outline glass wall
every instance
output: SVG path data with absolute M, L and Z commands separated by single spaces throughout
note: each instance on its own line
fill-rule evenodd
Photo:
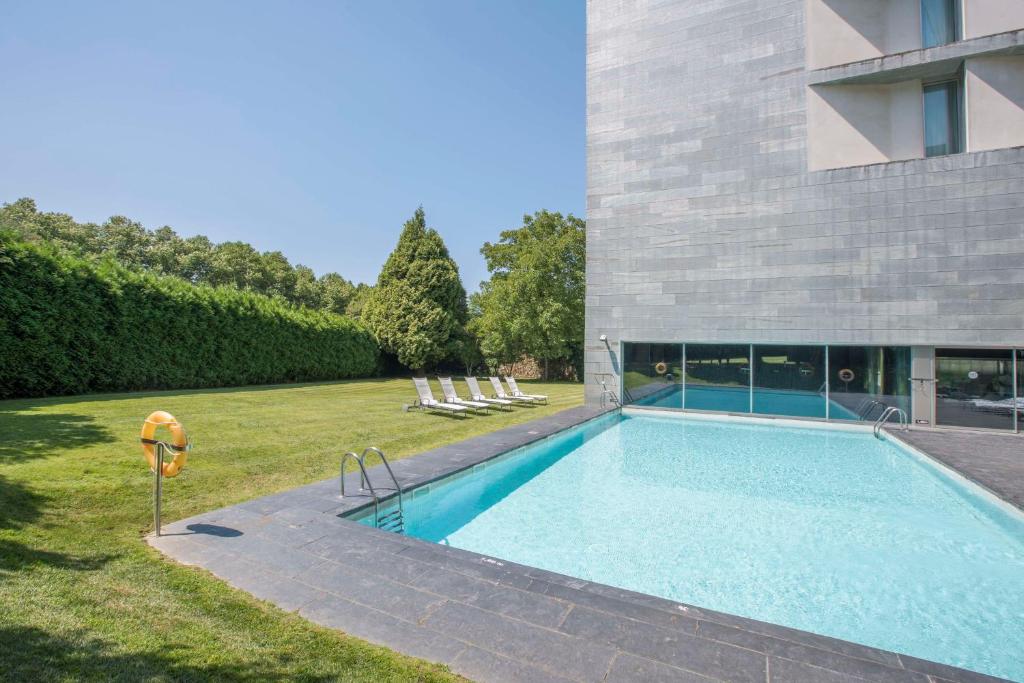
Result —
M 682 374 L 682 344 L 640 343 L 625 342 L 623 350 L 623 403 L 663 408 L 682 408 L 681 378 Z
M 686 370 L 684 392 L 685 400 L 684 404 L 687 409 L 748 413 L 750 409 L 750 376 L 749 345 L 686 344 L 685 349 Z
M 649 407 L 874 422 L 887 407 L 897 407 L 911 414 L 911 348 L 894 346 L 687 344 L 624 342 L 622 353 L 622 403 Z M 936 349 L 936 424 L 942 425 L 1013 430 L 1024 427 L 1024 350 L 940 349 Z
M 754 346 L 753 401 L 753 412 L 765 414 L 826 418 L 825 348 L 821 346 L 795 346 Z
M 1013 429 L 1016 406 L 1014 394 L 1013 353 L 1007 350 L 963 349 L 936 349 L 936 423 L 940 425 L 1002 429 Z
M 910 416 L 910 372 L 911 356 L 909 347 L 873 347 L 829 346 L 829 418 L 855 420 L 859 419 L 872 420 L 877 419 L 887 406 L 900 407 Z

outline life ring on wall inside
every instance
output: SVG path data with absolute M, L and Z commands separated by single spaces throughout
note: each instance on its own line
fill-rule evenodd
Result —
M 851 369 L 847 368 L 844 368 L 838 371 L 838 376 L 840 380 L 846 383 L 853 381 L 855 377 L 855 373 Z
M 187 459 L 188 445 L 188 439 L 184 428 L 171 413 L 163 411 L 155 411 L 146 418 L 143 424 L 141 432 L 143 451 L 148 461 L 151 470 L 155 470 L 157 463 L 156 444 L 153 443 L 157 428 L 161 426 L 167 427 L 171 433 L 170 446 L 175 455 L 171 461 L 164 460 L 161 474 L 165 477 L 175 477 L 184 467 Z
M 655 366 L 655 370 L 658 375 L 663 375 L 667 372 L 668 368 L 667 364 L 664 362 L 658 362 Z

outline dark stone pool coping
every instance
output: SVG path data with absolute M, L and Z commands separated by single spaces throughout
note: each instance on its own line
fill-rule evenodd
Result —
M 367 504 L 366 498 L 338 498 L 338 479 L 334 478 L 164 525 L 164 536 L 147 538 L 152 545 L 174 560 L 206 569 L 232 585 L 312 621 L 416 657 L 448 665 L 455 672 L 478 681 L 757 681 L 826 681 L 834 683 L 861 681 L 956 682 L 995 681 L 1000 679 L 883 650 L 674 602 L 375 529 L 338 516 Z M 604 410 L 576 408 L 394 462 L 393 468 L 403 487 L 422 485 L 599 416 Z M 345 482 L 355 492 L 359 484 L 353 472 Z M 383 473 L 379 466 L 369 472 L 374 481 Z

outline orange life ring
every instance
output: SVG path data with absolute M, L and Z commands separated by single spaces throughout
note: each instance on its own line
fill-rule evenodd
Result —
M 667 372 L 668 368 L 665 362 L 658 362 L 655 366 L 655 370 L 659 375 L 663 375 Z
M 175 477 L 184 467 L 187 459 L 188 439 L 183 427 L 171 413 L 163 411 L 155 411 L 146 418 L 142 427 L 141 434 L 143 451 L 148 461 L 151 470 L 155 470 L 157 462 L 156 451 L 156 445 L 145 441 L 153 441 L 158 427 L 165 426 L 170 430 L 172 436 L 170 443 L 175 456 L 169 463 L 165 458 L 161 473 L 166 477 Z

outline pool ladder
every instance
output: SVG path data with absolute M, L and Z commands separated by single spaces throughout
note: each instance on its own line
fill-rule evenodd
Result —
M 375 447 L 367 447 L 360 456 L 351 451 L 344 454 L 341 459 L 340 466 L 340 495 L 345 498 L 345 464 L 349 458 L 355 461 L 360 472 L 360 491 L 368 490 L 373 498 L 374 512 L 374 526 L 382 530 L 401 534 L 405 532 L 404 525 L 403 492 L 382 450 Z M 380 500 L 377 488 L 373 486 L 367 474 L 365 463 L 367 456 L 373 454 L 378 455 L 394 486 L 380 489 L 397 492 L 397 508 L 381 515 Z
M 617 408 L 621 408 L 621 402 L 617 394 L 607 386 L 606 379 L 611 376 L 607 373 L 595 373 L 595 376 L 602 388 L 601 397 L 601 407 L 604 408 L 609 401 L 612 404 Z M 628 390 L 624 389 L 624 393 L 629 396 Z
M 875 422 L 873 428 L 873 432 L 876 438 L 881 438 L 881 430 L 893 415 L 897 416 L 899 422 L 899 426 L 902 431 L 907 431 L 909 428 L 908 419 L 905 411 L 897 407 L 890 406 L 885 410 Z

